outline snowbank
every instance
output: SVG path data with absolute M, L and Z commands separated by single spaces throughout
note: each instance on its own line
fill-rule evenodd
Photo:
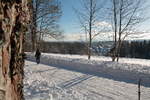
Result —
M 148 60 L 132 59 L 128 59 L 122 58 L 119 63 L 115 62 L 111 62 L 111 59 L 108 57 L 92 57 L 92 60 L 87 60 L 87 58 L 86 56 L 74 55 L 69 55 L 55 54 L 51 54 L 43 53 L 41 59 L 41 63 L 54 66 L 59 68 L 63 68 L 69 70 L 74 70 L 74 71 L 86 73 L 98 76 L 116 80 L 132 83 L 135 83 L 135 85 L 140 78 L 142 79 L 142 85 L 146 86 L 150 86 L 150 61 Z M 28 57 L 28 60 L 30 60 L 34 61 L 34 54 L 32 53 L 27 53 Z

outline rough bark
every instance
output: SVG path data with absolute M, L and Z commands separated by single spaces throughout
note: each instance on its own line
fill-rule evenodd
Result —
M 1 80 L 0 84 L 2 96 L 3 97 L 2 100 L 23 100 L 23 75 L 24 57 L 23 45 L 24 41 L 24 34 L 27 30 L 27 24 L 30 18 L 29 17 L 28 2 L 31 0 L 0 0 L 0 5 L 1 10 L 0 17 L 0 28 L 2 37 L 1 40 L 2 41 L 0 47 L 0 77 L 1 75 L 0 80 Z

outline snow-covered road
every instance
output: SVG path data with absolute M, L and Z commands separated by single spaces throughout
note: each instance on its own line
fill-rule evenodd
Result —
M 112 79 L 108 79 L 103 77 L 90 75 L 91 74 L 86 74 L 79 72 L 72 71 L 65 69 L 58 68 L 51 66 L 40 64 L 38 65 L 34 62 L 26 61 L 25 72 L 25 77 L 24 82 L 25 86 L 24 87 L 24 91 L 25 99 L 28 100 L 138 100 L 137 92 L 138 88 L 137 89 L 137 84 L 128 83 L 121 81 L 117 81 Z M 141 100 L 150 100 L 150 87 L 147 87 L 141 86 Z

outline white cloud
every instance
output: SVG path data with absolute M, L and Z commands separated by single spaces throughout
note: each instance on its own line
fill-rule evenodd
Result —
M 70 34 L 65 34 L 65 39 L 64 37 L 63 41 L 87 41 L 88 35 L 87 35 L 83 33 L 72 33 Z M 111 40 L 111 35 L 108 33 L 102 33 L 100 34 L 93 39 L 93 41 L 100 41 Z
M 106 27 L 110 28 L 111 26 L 112 25 L 105 21 L 97 21 L 99 22 L 95 22 L 95 26 L 100 27 Z
M 109 40 L 107 41 L 113 40 L 112 35 L 113 32 L 107 31 L 108 28 L 108 30 L 111 29 L 111 24 L 109 24 L 109 23 L 105 21 L 100 21 L 102 22 L 98 21 L 100 22 L 95 22 L 95 26 L 94 24 L 95 27 L 93 28 L 92 35 L 97 34 L 99 31 L 100 33 L 100 34 L 96 36 L 93 40 L 94 41 L 102 41 Z M 78 33 L 68 33 L 64 34 L 64 38 L 60 40 L 58 40 L 51 38 L 45 38 L 46 41 L 73 41 L 71 42 L 76 41 L 87 41 L 88 35 L 85 34 L 85 32 L 82 32 L 82 31 Z M 146 33 L 145 31 L 144 34 L 139 34 L 136 36 L 130 36 L 126 37 L 126 40 L 131 40 L 146 39 L 150 39 L 150 33 L 148 32 Z
M 73 41 L 71 42 L 76 41 L 85 41 L 86 37 L 85 39 L 86 35 L 81 33 L 82 34 L 78 33 L 72 33 L 68 34 L 64 34 L 64 38 L 63 38 L 59 40 L 55 40 L 57 39 L 45 37 L 45 40 L 48 41 Z

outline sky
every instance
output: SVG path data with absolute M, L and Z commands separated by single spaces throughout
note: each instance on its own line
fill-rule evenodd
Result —
M 79 31 L 79 26 L 77 25 L 78 23 L 77 15 L 75 13 L 73 9 L 75 7 L 80 7 L 78 1 L 79 0 L 61 0 L 62 8 L 62 16 L 60 20 L 60 24 L 62 28 L 64 31 L 64 33 L 68 34 L 75 33 Z
M 76 14 L 73 8 L 79 8 L 80 10 L 81 4 L 80 6 L 80 2 L 77 2 L 80 0 L 60 0 L 62 7 L 62 16 L 59 22 L 60 24 L 61 29 L 65 32 L 62 32 L 65 34 L 69 41 L 71 40 L 75 41 L 73 40 L 81 40 L 81 36 L 76 36 L 80 34 L 81 30 L 80 25 L 79 27 L 79 22 Z M 150 20 L 148 20 L 145 22 L 140 26 L 137 28 L 141 28 L 143 30 L 148 30 L 149 32 L 150 28 Z M 149 15 L 150 17 L 150 11 L 149 11 L 147 15 Z M 150 4 L 150 0 L 148 0 L 149 5 Z M 72 35 L 72 39 L 71 37 Z

